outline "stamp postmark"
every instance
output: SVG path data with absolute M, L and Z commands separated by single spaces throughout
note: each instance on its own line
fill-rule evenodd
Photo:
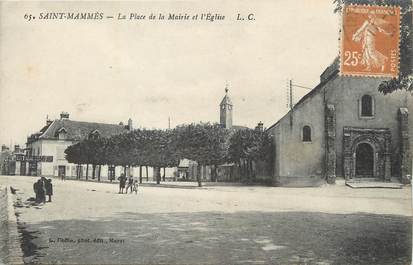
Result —
M 363 76 L 388 77 L 397 78 L 399 71 L 399 64 L 400 52 L 399 48 L 400 30 L 400 7 L 392 6 L 352 5 L 348 5 L 343 8 L 340 54 L 340 71 L 341 75 L 354 76 Z

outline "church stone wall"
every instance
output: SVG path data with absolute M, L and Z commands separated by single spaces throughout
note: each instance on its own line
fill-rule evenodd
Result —
M 304 178 L 310 176 L 318 176 L 318 178 L 323 176 L 325 153 L 324 147 L 325 143 L 324 136 L 324 112 L 323 93 L 316 93 L 294 108 L 294 110 L 281 119 L 278 124 L 268 131 L 274 137 L 276 149 L 274 168 L 276 182 L 283 182 L 283 178 Z M 307 125 L 311 127 L 311 142 L 303 142 L 303 127 Z
M 326 103 L 334 105 L 336 112 L 336 162 L 337 166 L 336 171 L 337 176 L 344 176 L 343 153 L 343 128 L 347 126 L 373 129 L 378 128 L 389 128 L 391 133 L 391 145 L 390 149 L 392 164 L 392 176 L 399 176 L 399 151 L 400 137 L 398 119 L 398 114 L 399 108 L 410 105 L 409 111 L 412 112 L 411 107 L 412 96 L 403 91 L 397 91 L 387 95 L 380 93 L 377 89 L 383 79 L 375 78 L 343 77 L 337 76 L 326 84 Z M 372 96 L 374 100 L 373 110 L 374 114 L 373 118 L 360 117 L 360 103 L 361 97 L 366 94 Z M 412 134 L 411 123 L 410 126 L 410 135 Z
M 273 127 L 267 131 L 273 136 L 275 142 L 274 183 L 282 185 L 282 178 L 322 176 L 330 175 L 333 183 L 334 174 L 339 177 L 344 177 L 344 127 L 371 129 L 378 129 L 387 128 L 389 132 L 387 143 L 389 147 L 385 149 L 381 155 L 385 158 L 386 167 L 385 174 L 387 178 L 400 176 L 400 145 L 401 147 L 398 113 L 400 108 L 408 108 L 408 131 L 410 147 L 410 160 L 413 165 L 411 151 L 413 147 L 413 95 L 403 90 L 384 95 L 377 90 L 383 79 L 372 78 L 344 77 L 337 75 L 329 80 L 320 88 L 294 108 L 294 110 L 286 115 Z M 329 127 L 329 135 L 335 139 L 332 146 L 327 147 L 326 139 L 326 122 L 326 106 L 334 109 L 335 121 L 335 135 Z M 361 96 L 368 94 L 373 98 L 373 117 L 362 117 L 360 107 Z M 306 125 L 310 126 L 312 133 L 312 142 L 302 142 L 302 128 Z M 325 164 L 334 165 L 330 160 L 335 155 L 335 172 Z

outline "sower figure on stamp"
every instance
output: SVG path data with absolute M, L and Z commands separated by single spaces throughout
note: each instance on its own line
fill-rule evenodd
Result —
M 366 70 L 370 71 L 372 67 L 380 68 L 383 73 L 384 69 L 385 63 L 388 59 L 388 57 L 384 55 L 376 49 L 376 35 L 381 32 L 388 36 L 392 36 L 394 33 L 394 29 L 391 29 L 390 24 L 386 21 L 382 19 L 377 17 L 373 14 L 369 14 L 367 19 L 362 25 L 353 35 L 352 40 L 356 42 L 362 41 L 362 59 L 361 64 L 366 66 Z

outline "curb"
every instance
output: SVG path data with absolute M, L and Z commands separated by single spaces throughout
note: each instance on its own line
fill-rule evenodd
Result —
M 8 221 L 8 238 L 7 238 L 8 264 L 24 264 L 23 257 L 23 253 L 21 247 L 21 238 L 18 231 L 17 218 L 14 207 L 15 197 L 10 191 L 10 187 L 6 186 L 7 213 Z

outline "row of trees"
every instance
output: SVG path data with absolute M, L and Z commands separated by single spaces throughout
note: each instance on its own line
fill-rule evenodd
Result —
M 123 166 L 126 172 L 126 167 L 139 167 L 139 178 L 142 183 L 142 167 L 152 167 L 158 184 L 161 179 L 160 168 L 172 167 L 178 166 L 180 160 L 184 158 L 196 161 L 198 165 L 197 180 L 199 186 L 201 186 L 200 170 L 202 166 L 211 165 L 213 169 L 211 179 L 216 179 L 218 165 L 228 162 L 233 162 L 245 169 L 247 175 L 252 174 L 252 164 L 257 161 L 271 161 L 272 148 L 271 139 L 264 131 L 248 129 L 234 131 L 227 130 L 218 124 L 202 123 L 198 124 L 181 125 L 171 130 L 157 130 L 137 129 L 127 133 L 113 136 L 109 138 L 92 137 L 79 142 L 65 149 L 66 158 L 69 162 L 87 166 L 92 165 L 92 176 L 100 179 L 100 165 Z M 78 179 L 81 171 L 77 171 Z

